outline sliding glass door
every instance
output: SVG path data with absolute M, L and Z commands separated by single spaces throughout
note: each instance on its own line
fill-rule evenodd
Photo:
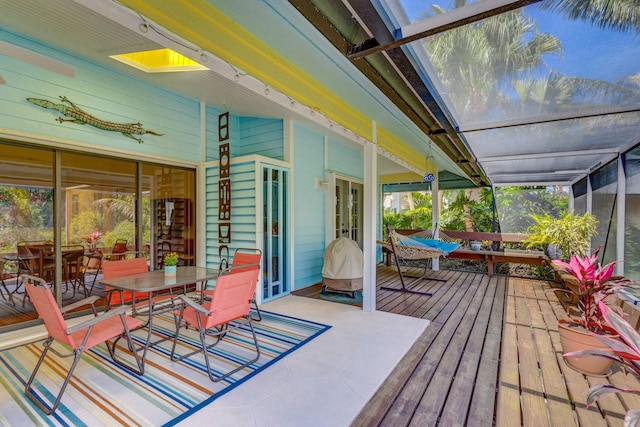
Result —
M 0 258 L 3 279 L 0 285 L 0 332 L 34 323 L 36 315 L 22 287 L 18 275 L 26 273 L 41 277 L 50 284 L 60 304 L 65 305 L 84 297 L 88 291 L 103 298 L 104 292 L 98 280 L 85 283 L 84 272 L 96 266 L 96 259 L 108 259 L 116 242 L 123 242 L 127 257 L 146 257 L 150 269 L 161 268 L 164 252 L 177 252 L 183 265 L 195 265 L 194 237 L 195 233 L 195 170 L 76 152 L 31 147 L 0 141 Z

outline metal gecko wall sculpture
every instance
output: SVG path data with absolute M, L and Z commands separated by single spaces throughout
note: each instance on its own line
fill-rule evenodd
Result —
M 27 101 L 44 108 L 55 110 L 72 119 L 64 119 L 60 117 L 56 118 L 59 123 L 67 122 L 71 122 L 79 124 L 88 124 L 92 126 L 103 130 L 120 132 L 124 135 L 142 143 L 143 139 L 133 136 L 138 135 L 150 134 L 158 136 L 165 135 L 144 129 L 141 123 L 118 123 L 106 121 L 99 119 L 94 116 L 87 113 L 64 96 L 60 96 L 61 103 L 55 103 L 48 100 L 33 98 L 27 98 Z

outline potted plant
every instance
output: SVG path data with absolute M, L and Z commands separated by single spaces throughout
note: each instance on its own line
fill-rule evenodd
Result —
M 176 271 L 179 258 L 179 255 L 175 252 L 171 252 L 167 254 L 166 254 L 164 258 L 164 266 L 165 275 L 176 275 Z
M 546 213 L 540 214 L 532 214 L 531 216 L 535 222 L 528 230 L 530 234 L 524 241 L 528 248 L 546 246 L 547 253 L 551 259 L 565 258 L 568 259 L 571 254 L 584 255 L 589 248 L 591 237 L 597 233 L 596 228 L 598 221 L 594 216 L 588 213 L 581 215 L 576 215 L 572 210 L 559 218 L 555 218 Z
M 599 357 L 606 358 L 621 364 L 638 378 L 640 378 L 640 334 L 627 322 L 602 302 L 598 302 L 598 306 L 606 323 L 618 334 L 620 339 L 614 339 L 608 336 L 593 334 L 595 338 L 609 348 L 580 351 L 565 355 L 575 357 Z M 610 393 L 625 392 L 640 394 L 640 390 L 620 388 L 608 383 L 606 384 L 595 384 L 589 390 L 587 396 L 587 405 L 589 406 L 596 402 L 599 398 Z M 640 409 L 629 409 L 626 414 L 624 422 L 624 427 L 640 426 Z
M 574 295 L 581 315 L 579 319 L 558 319 L 558 327 L 564 353 L 570 353 L 591 348 L 598 348 L 602 346 L 601 342 L 592 335 L 615 334 L 613 330 L 605 324 L 602 312 L 598 303 L 603 302 L 611 294 L 625 287 L 627 282 L 623 277 L 613 277 L 614 262 L 602 266 L 598 259 L 599 247 L 593 255 L 581 257 L 572 254 L 569 263 L 555 259 L 552 262 L 576 278 L 577 286 L 574 288 L 553 290 Z M 601 375 L 607 372 L 612 362 L 608 359 L 594 356 L 578 358 L 573 356 L 566 356 L 567 364 L 584 373 Z

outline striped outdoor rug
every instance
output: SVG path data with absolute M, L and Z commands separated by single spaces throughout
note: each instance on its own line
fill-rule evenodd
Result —
M 196 411 L 327 330 L 330 326 L 269 312 L 262 311 L 263 320 L 254 324 L 261 349 L 261 358 L 249 367 L 218 383 L 210 382 L 202 354 L 196 354 L 180 362 L 171 362 L 169 358 L 172 341 L 167 341 L 152 348 L 148 353 L 144 376 L 136 376 L 112 361 L 104 344 L 96 347 L 84 354 L 56 412 L 47 418 L 24 394 L 24 386 L 42 350 L 42 342 L 0 351 L 0 424 L 9 426 L 50 425 L 96 426 L 105 425 L 149 426 L 172 425 Z M 211 352 L 216 356 L 211 358 L 214 369 L 225 371 L 238 360 L 248 360 L 254 356 L 250 331 L 244 327 L 229 333 Z M 58 358 L 50 350 L 38 375 L 40 382 L 33 382 L 40 397 L 50 406 L 64 378 L 71 360 Z M 154 339 L 173 335 L 175 329 L 172 315 L 154 316 Z M 178 345 L 177 353 L 187 353 L 198 340 L 196 332 L 189 328 L 188 338 Z M 146 335 L 146 329 L 135 333 L 135 338 L 139 343 Z

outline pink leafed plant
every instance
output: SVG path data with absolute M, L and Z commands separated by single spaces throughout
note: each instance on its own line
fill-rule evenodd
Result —
M 621 364 L 640 380 L 640 334 L 627 322 L 620 316 L 611 310 L 607 305 L 600 301 L 598 307 L 607 324 L 619 334 L 621 340 L 590 332 L 609 348 L 586 350 L 565 354 L 564 357 L 598 356 L 611 359 Z M 603 396 L 611 393 L 622 392 L 631 393 L 640 395 L 640 390 L 617 387 L 608 383 L 601 383 L 593 386 L 589 389 L 587 396 L 587 405 L 591 405 Z M 624 427 L 640 426 L 640 409 L 629 409 L 625 416 Z
M 628 280 L 619 276 L 613 276 L 613 272 L 616 262 L 612 262 L 602 267 L 598 259 L 598 254 L 601 248 L 600 247 L 590 256 L 586 256 L 571 255 L 569 263 L 555 259 L 551 262 L 561 267 L 576 278 L 578 282 L 578 286 L 577 290 L 566 289 L 561 291 L 573 294 L 578 298 L 578 307 L 580 311 L 584 325 L 590 332 L 596 332 L 602 329 L 603 321 L 603 317 L 598 305 L 598 301 L 603 301 L 611 294 L 627 286 Z

